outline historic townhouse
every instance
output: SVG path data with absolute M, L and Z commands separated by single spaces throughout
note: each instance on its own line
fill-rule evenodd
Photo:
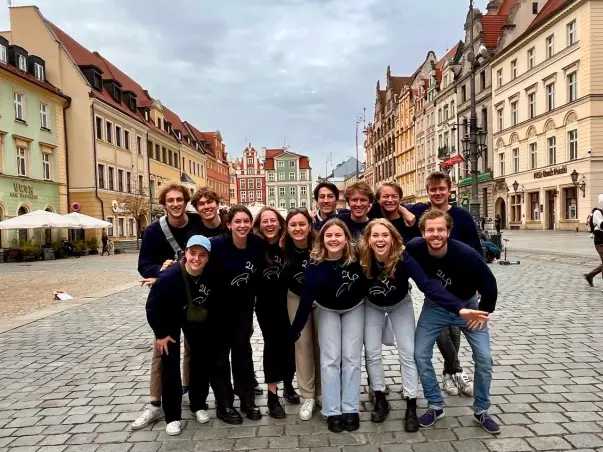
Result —
M 537 15 L 527 29 L 512 41 L 507 39 L 506 46 L 491 62 L 494 80 L 492 113 L 494 117 L 494 177 L 506 189 L 496 192 L 495 210 L 511 228 L 576 230 L 586 228 L 584 221 L 603 189 L 603 139 L 598 131 L 603 128 L 603 120 L 599 112 L 603 105 L 603 79 L 600 74 L 603 63 L 603 34 L 599 25 L 603 22 L 603 2 L 591 0 L 551 0 L 533 6 Z
M 265 156 L 264 166 L 266 178 L 267 196 L 269 206 L 284 209 L 299 207 L 311 208 L 312 204 L 312 196 L 311 169 L 309 159 L 307 156 L 294 153 L 285 148 L 279 149 L 265 149 Z
M 237 192 L 237 172 L 241 161 L 237 159 L 237 160 L 229 162 L 229 205 L 234 205 L 238 203 Z
M 27 49 L 10 43 L 5 37 L 0 37 L 0 95 L 4 100 L 0 107 L 0 221 L 36 210 L 45 210 L 62 214 L 68 212 L 68 206 L 64 112 L 70 106 L 70 99 L 48 81 L 46 75 L 46 62 L 38 56 L 29 53 Z M 58 239 L 62 230 L 40 230 L 0 231 L 0 248 L 19 247 L 20 241 L 33 239 L 39 244 L 48 243 Z
M 236 183 L 237 203 L 250 204 L 256 202 L 266 204 L 266 184 L 264 167 L 264 163 L 260 161 L 259 155 L 255 148 L 250 145 L 243 151 L 242 159 L 236 162 Z
M 398 111 L 396 122 L 396 139 L 397 143 L 395 156 L 396 164 L 396 182 L 403 188 L 403 196 L 402 200 L 406 203 L 414 202 L 415 198 L 415 183 L 416 167 L 414 147 L 415 145 L 414 122 L 414 103 L 415 101 L 411 85 L 416 75 L 413 75 L 409 82 L 403 85 L 397 105 Z

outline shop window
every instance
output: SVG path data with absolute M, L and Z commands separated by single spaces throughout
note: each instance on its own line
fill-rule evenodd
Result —
M 540 220 L 539 197 L 539 192 L 534 192 L 529 194 L 530 204 L 530 210 L 531 220 L 535 221 L 539 221 Z
M 565 208 L 565 219 L 574 220 L 578 219 L 577 194 L 577 190 L 576 187 L 564 188 Z

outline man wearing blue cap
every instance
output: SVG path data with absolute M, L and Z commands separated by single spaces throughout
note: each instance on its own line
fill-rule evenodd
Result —
M 206 416 L 207 407 L 206 400 L 208 383 L 212 385 L 220 418 L 234 424 L 242 424 L 242 417 L 232 406 L 234 397 L 230 381 L 230 368 L 227 362 L 222 362 L 211 343 L 214 339 L 212 324 L 212 281 L 217 280 L 211 276 L 211 268 L 207 265 L 211 248 L 211 243 L 208 238 L 200 235 L 194 235 L 187 242 L 184 259 L 163 272 L 152 286 L 146 305 L 148 321 L 155 334 L 157 351 L 161 353 L 162 365 L 162 395 L 167 435 L 178 435 L 181 431 L 181 408 L 182 398 L 180 368 L 180 330 L 182 330 L 190 346 L 190 407 L 199 423 L 209 422 Z

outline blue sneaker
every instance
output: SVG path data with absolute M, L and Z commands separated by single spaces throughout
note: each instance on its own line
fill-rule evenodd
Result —
M 485 431 L 491 434 L 495 435 L 499 434 L 501 430 L 497 423 L 493 420 L 487 412 L 485 412 L 479 415 L 477 414 L 474 415 L 474 422 L 480 424 Z
M 428 409 L 419 419 L 419 423 L 421 427 L 429 427 L 435 424 L 435 422 L 445 416 L 443 409 L 439 410 L 432 409 Z

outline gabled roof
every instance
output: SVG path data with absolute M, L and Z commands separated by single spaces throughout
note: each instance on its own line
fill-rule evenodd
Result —
M 413 77 L 401 76 L 392 76 L 390 79 L 391 86 L 394 93 L 399 94 L 402 90 L 405 85 L 410 85 L 412 82 Z
M 0 62 L 0 69 L 2 69 L 28 81 L 47 90 L 64 98 L 69 99 L 64 93 L 46 80 L 42 81 L 38 79 L 30 73 L 23 71 L 16 67 L 6 63 Z
M 274 159 L 286 153 L 295 156 L 299 157 L 299 169 L 310 169 L 309 158 L 306 156 L 295 153 L 282 148 L 278 149 L 266 149 L 266 153 L 264 165 L 264 169 L 271 170 L 275 169 L 274 163 Z
M 541 10 L 526 31 L 531 31 L 544 21 L 551 17 L 560 10 L 567 5 L 573 2 L 575 0 L 548 0 L 548 1 Z
M 514 6 L 517 1 L 518 0 L 503 0 L 503 2 L 498 11 L 497 10 L 497 15 L 509 15 L 513 6 Z

